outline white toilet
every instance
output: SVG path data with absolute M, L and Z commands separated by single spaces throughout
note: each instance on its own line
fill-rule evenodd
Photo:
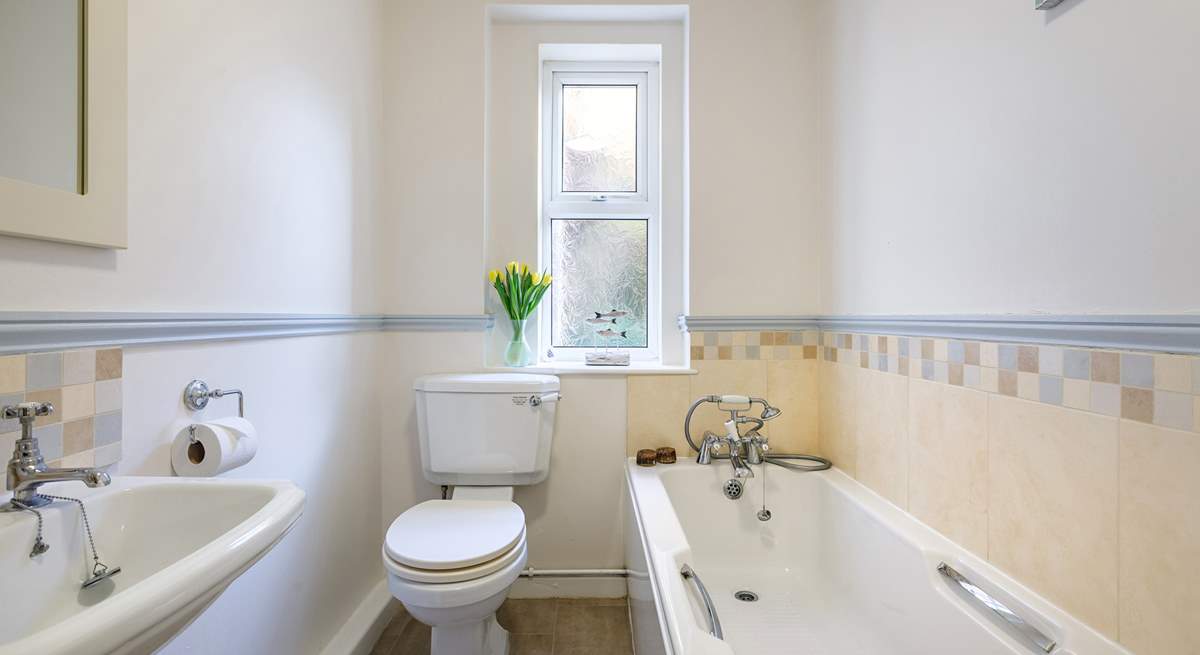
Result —
M 432 626 L 432 655 L 505 655 L 509 636 L 494 616 L 528 560 L 523 510 L 512 502 L 513 486 L 537 484 L 547 477 L 559 388 L 558 377 L 542 375 L 498 373 L 430 375 L 414 382 L 424 478 L 434 483 L 454 486 L 449 500 L 426 500 L 401 514 L 386 532 L 383 555 L 391 592 L 416 619 Z

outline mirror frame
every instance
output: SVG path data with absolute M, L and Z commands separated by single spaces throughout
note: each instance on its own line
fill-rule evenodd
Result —
M 80 179 L 83 193 L 50 188 L 0 176 L 0 234 L 115 249 L 127 248 L 127 0 L 83 1 L 84 99 L 84 121 Z

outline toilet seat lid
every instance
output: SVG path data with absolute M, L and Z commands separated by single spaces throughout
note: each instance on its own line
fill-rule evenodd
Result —
M 421 569 L 442 570 L 469 567 L 490 561 L 512 549 L 521 538 L 525 528 L 525 518 L 520 506 L 507 501 L 451 500 L 429 500 L 412 507 L 399 516 L 388 529 L 385 538 L 385 551 L 390 558 L 406 566 Z

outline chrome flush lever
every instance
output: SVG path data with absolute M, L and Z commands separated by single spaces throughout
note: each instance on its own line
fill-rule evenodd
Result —
M 540 407 L 543 403 L 552 402 L 556 402 L 562 399 L 562 394 L 558 392 L 554 392 L 546 394 L 530 396 L 529 401 L 530 406 L 535 407 Z

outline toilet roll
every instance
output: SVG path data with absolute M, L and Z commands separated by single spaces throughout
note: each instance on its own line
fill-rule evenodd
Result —
M 257 452 L 257 437 L 255 428 L 245 418 L 229 417 L 191 425 L 183 428 L 176 434 L 172 446 L 171 458 L 173 467 L 177 475 L 187 477 L 211 477 L 248 463 Z

